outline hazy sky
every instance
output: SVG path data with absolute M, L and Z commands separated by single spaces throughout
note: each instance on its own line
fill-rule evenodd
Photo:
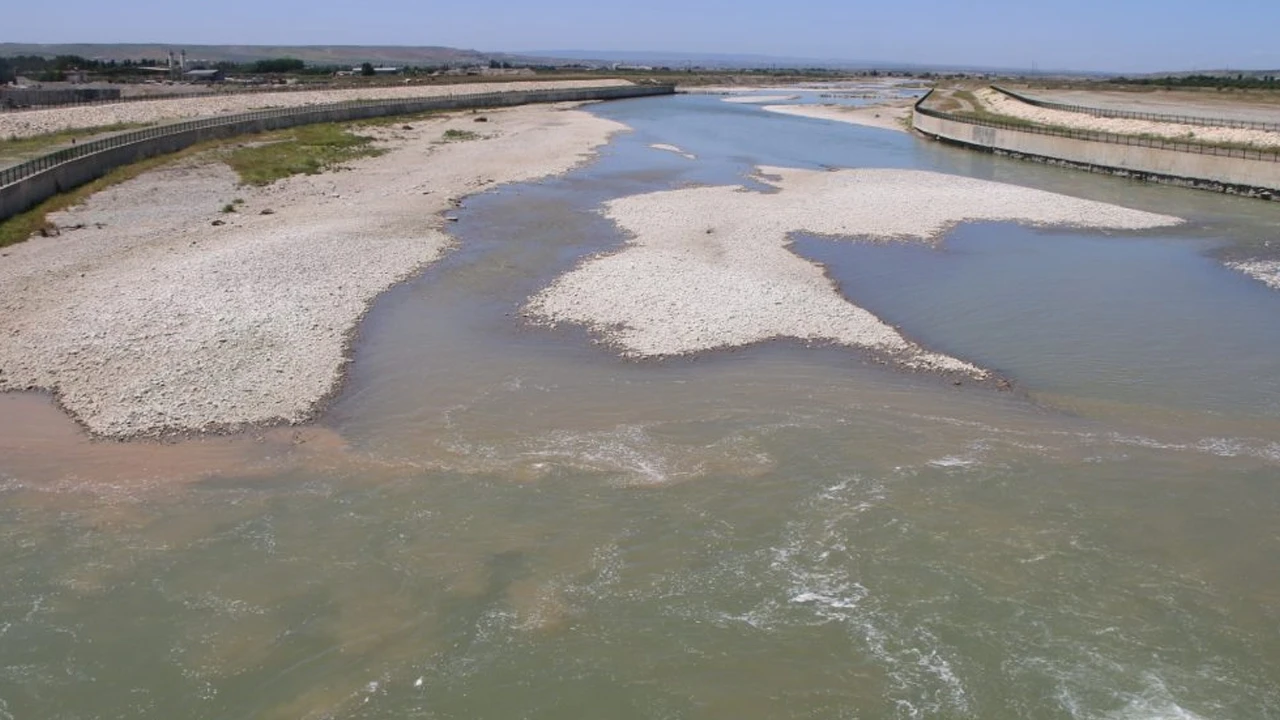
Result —
M 1047 3 L 1035 0 L 884 0 L 874 3 L 849 0 L 541 0 L 537 2 L 506 0 L 381 0 L 374 2 L 323 0 L 219 0 L 212 2 L 61 0 L 56 3 L 14 2 L 1 14 L 0 41 L 208 44 L 271 44 L 442 45 L 492 51 L 567 49 L 763 54 L 800 57 L 1055 69 L 1134 71 L 1223 68 L 1280 69 L 1280 0 L 1077 0 Z

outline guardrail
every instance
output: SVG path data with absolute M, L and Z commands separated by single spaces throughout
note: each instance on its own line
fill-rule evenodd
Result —
M 358 100 L 317 105 L 272 109 L 172 123 L 114 135 L 70 147 L 0 170 L 0 190 L 29 181 L 66 165 L 97 154 L 132 145 L 143 149 L 149 141 L 206 129 L 279 118 L 293 118 L 289 125 L 298 125 L 334 119 L 333 114 L 363 108 L 377 109 L 366 116 L 467 108 L 499 107 L 533 103 L 612 99 L 674 94 L 674 85 L 634 85 L 525 91 L 515 91 L 382 100 Z
M 1049 109 L 1108 118 L 1131 119 L 1209 127 L 1223 127 L 1280 132 L 1280 123 L 1273 123 L 1231 119 L 1176 115 L 1109 109 L 1068 104 L 1036 99 L 992 84 L 991 89 L 1024 103 L 1038 107 Z
M 914 112 L 943 120 L 993 128 L 1097 142 L 1143 147 L 1243 159 L 1280 162 L 1280 147 L 1273 151 L 1250 148 L 1228 147 L 1175 141 L 1151 136 L 1121 134 L 1044 126 L 1031 123 L 1016 123 L 945 112 L 924 107 L 924 103 L 933 95 L 933 89 L 915 104 Z

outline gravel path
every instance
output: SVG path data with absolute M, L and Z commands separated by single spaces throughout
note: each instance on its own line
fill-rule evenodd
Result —
M 986 373 L 969 363 L 922 349 L 868 312 L 846 301 L 820 266 L 789 251 L 787 236 L 793 232 L 931 242 L 962 221 L 999 221 L 1125 229 L 1139 229 L 1178 224 L 1178 219 L 1011 185 L 921 171 L 866 169 L 831 172 L 761 167 L 763 181 L 779 189 L 774 193 L 751 192 L 741 187 L 700 187 L 628 197 L 608 202 L 605 214 L 634 239 L 620 252 L 589 259 L 534 297 L 524 310 L 534 322 L 586 324 L 628 357 L 678 355 L 787 337 L 868 348 L 893 358 L 907 367 L 955 372 L 981 377 Z
M 337 385 L 346 362 L 349 336 L 370 303 L 380 293 L 437 258 L 451 244 L 441 217 L 455 199 L 499 183 L 529 180 L 569 170 L 624 126 L 561 106 L 529 106 L 485 113 L 490 122 L 476 126 L 469 115 L 413 121 L 411 131 L 392 125 L 377 131 L 391 150 L 387 155 L 353 162 L 349 171 L 290 178 L 265 188 L 240 187 L 232 171 L 217 161 L 175 164 L 96 194 L 85 205 L 51 217 L 61 226 L 85 226 L 53 238 L 38 238 L 0 251 L 0 390 L 52 389 L 66 409 L 98 435 L 117 437 L 222 429 L 250 423 L 303 422 Z M 483 140 L 440 144 L 443 131 L 451 128 L 482 131 Z M 236 214 L 219 211 L 236 197 L 245 200 Z
M 1261 147 L 1280 147 L 1280 132 L 1233 128 L 1220 128 L 1130 119 L 1096 117 L 1078 113 L 1042 108 L 1019 101 L 985 87 L 973 93 L 991 112 L 1015 117 L 1038 123 L 1078 129 L 1133 135 L 1147 134 L 1171 139 L 1209 142 L 1250 144 Z
M 127 123 L 155 124 L 159 122 L 238 113 L 267 108 L 295 107 L 360 99 L 394 99 L 476 94 L 511 91 L 582 87 L 622 86 L 633 84 L 626 80 L 570 81 L 488 83 L 431 86 L 415 85 L 338 90 L 297 91 L 274 93 L 252 93 L 217 95 L 204 98 L 188 98 L 27 111 L 0 114 L 0 139 L 26 137 L 76 128 L 88 128 Z

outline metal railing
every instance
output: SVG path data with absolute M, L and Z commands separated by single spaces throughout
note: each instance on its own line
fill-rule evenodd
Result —
M 1024 124 L 950 113 L 925 107 L 925 103 L 932 94 L 932 90 L 916 103 L 913 111 L 919 114 L 947 121 L 1021 132 L 1089 141 L 1192 153 L 1242 159 L 1280 162 L 1280 147 L 1273 151 L 1238 147 L 1212 145 L 1179 141 L 1152 136 L 1119 134 L 1097 131 L 1078 130 L 1039 125 L 1029 122 Z
M 70 161 L 100 152 L 168 136 L 225 125 L 283 117 L 315 115 L 320 122 L 327 113 L 359 107 L 380 107 L 387 110 L 386 115 L 395 114 L 398 108 L 409 108 L 403 112 L 424 112 L 439 109 L 455 109 L 462 100 L 471 108 L 494 107 L 534 103 L 631 97 L 673 93 L 674 86 L 650 86 L 638 85 L 464 94 L 383 100 L 356 100 L 325 104 L 262 110 L 161 125 L 105 137 L 50 153 L 0 170 L 0 188 L 22 181 Z
M 1274 123 L 1233 119 L 1140 112 L 1075 105 L 1036 99 L 992 84 L 991 89 L 1024 103 L 1043 108 L 1107 118 L 1130 119 L 1208 127 L 1220 127 L 1280 132 L 1280 122 Z

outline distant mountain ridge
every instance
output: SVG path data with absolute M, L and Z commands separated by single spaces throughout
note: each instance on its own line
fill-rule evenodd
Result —
M 814 68 L 880 70 L 988 71 L 993 69 L 968 66 L 934 66 L 916 63 L 720 53 L 645 51 L 550 50 L 521 52 L 493 52 L 437 46 L 279 45 L 223 45 L 139 43 L 113 44 L 82 43 L 78 44 L 41 44 L 0 42 L 0 56 L 17 55 L 74 55 L 98 60 L 163 59 L 171 52 L 186 51 L 189 62 L 227 62 L 243 63 L 282 57 L 296 58 L 313 65 L 357 65 L 364 62 L 391 65 L 445 65 L 484 64 L 494 60 L 526 64 L 584 64 L 599 65 L 626 64 L 682 68 L 688 66 L 716 69 Z

